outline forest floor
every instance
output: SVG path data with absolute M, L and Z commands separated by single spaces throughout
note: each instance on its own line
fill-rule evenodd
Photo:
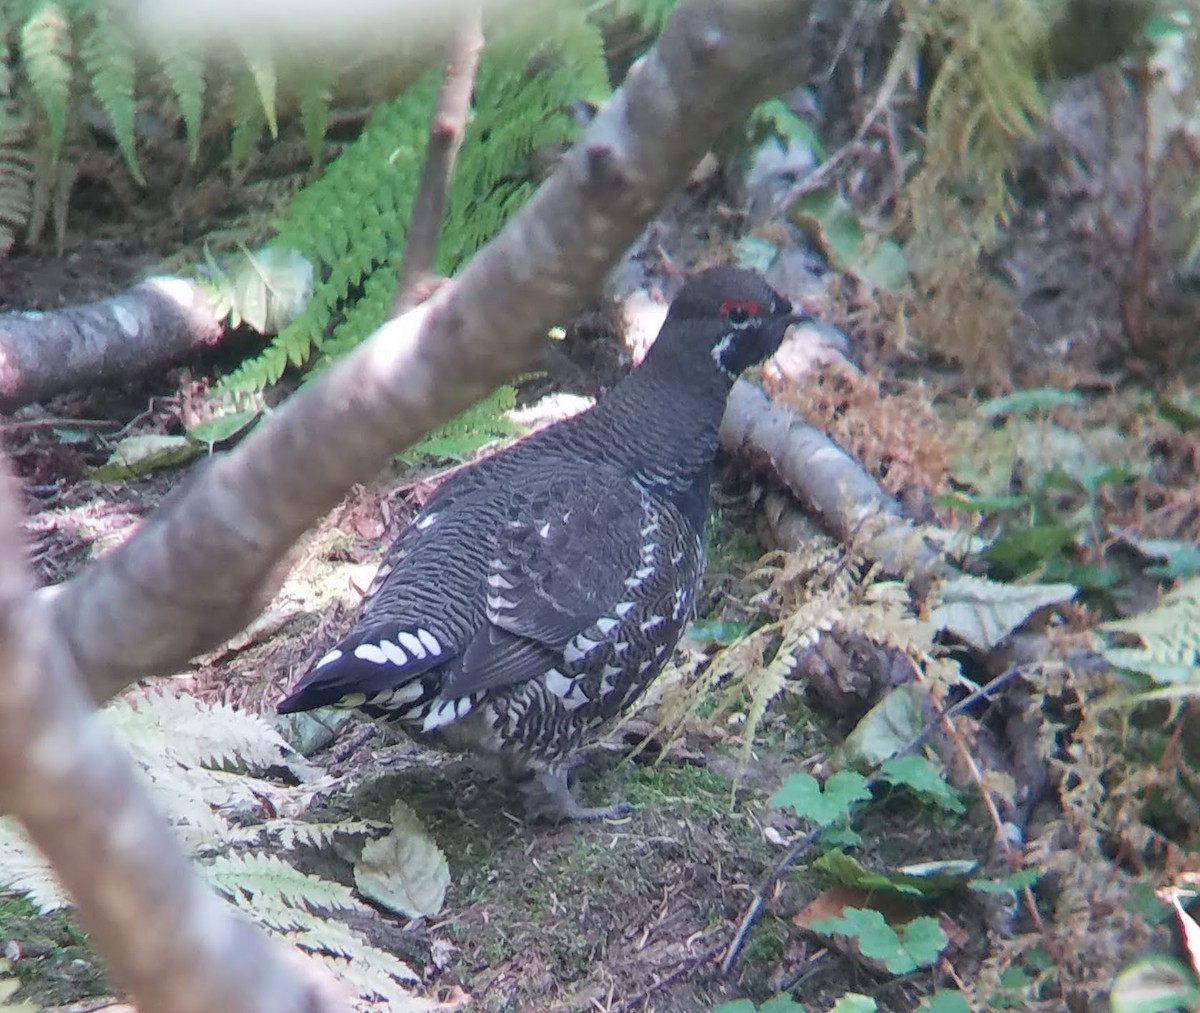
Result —
M 419 974 L 422 995 L 483 1010 L 705 1012 L 727 999 L 789 991 L 811 1011 L 828 1009 L 847 992 L 870 994 L 883 1010 L 910 1011 L 936 989 L 993 977 L 988 998 L 996 1007 L 1099 1010 L 1115 974 L 1139 956 L 1171 945 L 1153 890 L 1186 866 L 1197 828 L 1185 809 L 1162 819 L 1162 799 L 1192 798 L 1190 708 L 1149 718 L 1158 738 L 1138 740 L 1125 760 L 1111 755 L 1126 735 L 1087 717 L 1088 694 L 1075 682 L 1047 704 L 1039 757 L 1052 774 L 1029 832 L 1029 862 L 1047 877 L 1037 917 L 1022 906 L 1002 932 L 984 895 L 960 888 L 926 907 L 948 927 L 949 943 L 934 966 L 898 975 L 809 931 L 805 907 L 829 896 L 830 878 L 799 863 L 774 890 L 729 975 L 718 966 L 755 890 L 801 826 L 766 801 L 792 772 L 827 770 L 856 716 L 822 709 L 798 678 L 787 685 L 757 729 L 752 754 L 741 752 L 745 706 L 693 718 L 681 736 L 628 761 L 623 747 L 656 729 L 646 714 L 583 770 L 586 800 L 628 799 L 635 810 L 619 820 L 555 827 L 527 825 L 508 790 L 466 762 L 350 725 L 312 756 L 343 788 L 326 806 L 346 815 L 385 820 L 393 798 L 404 797 L 447 857 L 452 880 L 441 913 L 409 924 L 382 914 L 366 931 L 400 953 Z M 1041 558 L 1008 561 L 1014 577 L 1098 580 L 1057 621 L 1053 659 L 1094 640 L 1093 625 L 1152 605 L 1162 585 L 1130 558 L 1137 539 L 1195 541 L 1200 531 L 1200 443 L 1192 393 L 1196 361 L 1185 353 L 1198 303 L 1184 285 L 1156 285 L 1149 340 L 1132 350 L 1121 326 L 1125 251 L 1116 235 L 1089 233 L 1080 193 L 1061 193 L 1015 215 L 1004 264 L 1043 283 L 1027 289 L 1006 319 L 1004 339 L 962 325 L 962 314 L 995 306 L 993 281 L 928 298 L 925 330 L 938 338 L 913 347 L 896 334 L 895 315 L 856 287 L 825 279 L 824 312 L 850 337 L 861 371 L 829 373 L 802 389 L 775 378 L 774 392 L 825 428 L 919 515 L 951 525 L 973 523 L 970 512 L 929 505 L 929 495 L 969 487 L 985 494 L 1032 489 L 1056 525 L 1087 526 L 1097 538 L 1025 545 Z M 0 426 L 27 489 L 28 530 L 42 581 L 59 582 L 123 539 L 186 478 L 186 469 L 106 484 L 87 477 L 120 433 L 180 431 L 190 406 L 208 387 L 199 363 L 116 390 L 86 392 L 22 412 Z M 384 542 L 428 493 L 428 469 L 413 477 L 399 469 L 352 494 L 308 536 L 289 580 L 254 631 L 170 680 L 182 689 L 266 714 L 290 682 L 349 623 Z M 182 236 L 150 206 L 119 220 L 84 207 L 72 217 L 63 252 L 20 251 L 0 266 L 3 308 L 50 308 L 115 292 L 179 251 Z M 69 915 L 38 915 L 25 900 L 0 894 L 0 941 L 25 998 L 39 1008 L 95 1009 L 110 990 Z M 1004 876 L 986 807 L 969 786 L 963 815 L 931 813 L 904 797 L 884 798 L 858 822 L 860 864 L 881 869 L 966 859 Z M 726 463 L 717 514 L 710 528 L 709 618 L 725 619 L 754 593 L 747 576 L 770 545 L 754 515 L 762 483 Z M 1073 391 L 1072 399 L 1036 408 L 1011 426 L 979 409 L 984 398 L 1020 389 Z M 1082 492 L 1045 479 L 1063 465 L 1113 470 Z M 1134 784 L 1116 807 L 1072 794 L 1081 781 Z M 1129 806 L 1159 793 L 1158 818 Z M 358 736 L 359 747 L 343 756 L 339 744 Z M 1076 976 L 1046 973 L 1056 960 Z

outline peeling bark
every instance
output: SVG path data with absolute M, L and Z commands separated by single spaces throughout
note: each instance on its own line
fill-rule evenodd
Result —
M 17 408 L 74 389 L 125 380 L 176 363 L 190 353 L 218 343 L 225 331 L 216 307 L 197 283 L 179 277 L 153 277 L 122 293 L 90 303 L 53 310 L 28 310 L 0 315 L 0 412 L 11 412 Z
M 386 325 L 354 353 L 304 388 L 229 455 L 215 460 L 169 508 L 150 520 L 129 542 L 41 601 L 97 700 L 106 699 L 139 677 L 168 671 L 233 634 L 252 618 L 269 573 L 304 530 L 335 504 L 354 483 L 368 481 L 387 459 L 533 362 L 545 330 L 568 315 L 600 285 L 607 271 L 727 126 L 762 98 L 799 76 L 810 0 L 761 0 L 755 3 L 690 0 L 675 12 L 657 44 L 638 65 L 542 188 L 458 277 L 417 309 Z

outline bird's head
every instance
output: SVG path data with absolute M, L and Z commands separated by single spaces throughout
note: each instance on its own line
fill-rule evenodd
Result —
M 749 367 L 770 357 L 778 349 L 789 326 L 807 318 L 806 314 L 796 311 L 788 300 L 773 289 L 755 272 L 740 268 L 723 266 L 707 269 L 690 278 L 672 302 L 663 328 L 652 352 L 655 356 L 691 357 L 704 353 L 728 377 L 733 378 Z

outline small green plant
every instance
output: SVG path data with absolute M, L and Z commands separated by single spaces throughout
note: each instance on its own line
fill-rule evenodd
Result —
M 935 918 L 919 917 L 901 926 L 898 931 L 888 924 L 883 915 L 875 910 L 846 907 L 841 915 L 817 920 L 810 924 L 813 930 L 831 935 L 839 935 L 856 940 L 859 950 L 864 957 L 881 961 L 890 973 L 898 975 L 909 973 L 921 967 L 933 966 L 948 943 L 948 939 Z
M 954 493 L 931 498 L 935 504 L 961 510 L 976 518 L 975 529 L 988 543 L 980 554 L 1001 579 L 1014 579 L 1036 574 L 1040 580 L 1068 582 L 1085 591 L 1102 591 L 1115 585 L 1118 574 L 1103 556 L 1110 537 L 1101 515 L 1101 495 L 1134 479 L 1140 470 L 1127 461 L 1111 461 L 1091 447 L 1083 437 L 1055 423 L 1053 412 L 1080 407 L 1082 399 L 1076 392 L 1048 388 L 1022 391 L 983 403 L 978 410 L 993 425 L 977 443 L 957 458 L 954 469 L 957 480 L 974 488 L 971 494 Z

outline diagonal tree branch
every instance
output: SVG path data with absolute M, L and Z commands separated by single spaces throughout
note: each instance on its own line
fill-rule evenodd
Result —
M 642 59 L 544 186 L 462 273 L 422 306 L 385 326 L 351 355 L 302 390 L 229 455 L 216 459 L 171 506 L 149 520 L 129 542 L 41 600 L 58 640 L 74 659 L 95 699 L 106 699 L 139 677 L 168 671 L 232 634 L 252 617 L 267 591 L 270 574 L 303 531 L 337 502 L 354 483 L 368 481 L 391 455 L 474 402 L 532 361 L 543 333 L 593 292 L 631 241 L 731 121 L 800 74 L 809 0 L 686 0 L 672 16 L 656 46 Z
M 32 589 L 20 537 L 19 490 L 6 466 L 0 461 L 0 807 L 18 816 L 76 901 L 81 920 L 117 981 L 137 998 L 142 1013 L 248 1013 L 267 1010 L 324 1012 L 348 1008 L 310 966 L 292 958 L 202 885 L 168 827 L 138 783 L 132 766 L 88 701 L 66 646 L 30 605 Z
M 434 103 L 422 173 L 412 208 L 392 315 L 398 315 L 419 304 L 430 292 L 447 191 L 465 131 L 477 68 L 484 41 L 481 9 L 476 7 L 465 12 L 450 42 L 442 81 Z

